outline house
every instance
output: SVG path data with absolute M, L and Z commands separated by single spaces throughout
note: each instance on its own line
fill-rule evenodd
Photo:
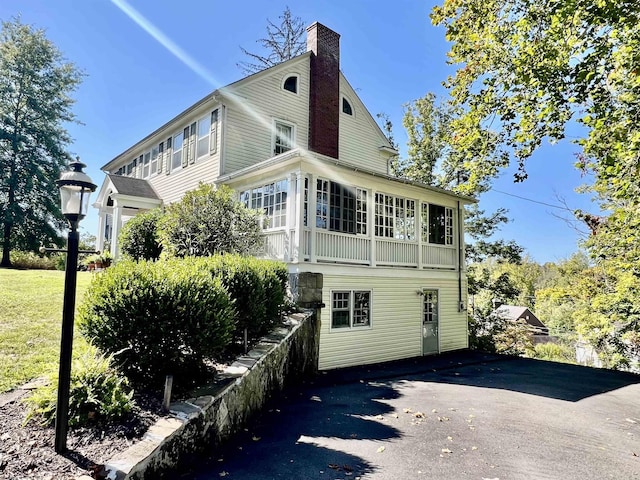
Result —
M 522 321 L 528 324 L 529 328 L 534 336 L 549 336 L 549 330 L 537 317 L 529 308 L 523 306 L 501 305 L 492 312 L 492 315 L 498 316 L 498 317 L 512 321 Z
M 240 200 L 253 209 L 261 209 L 267 219 L 264 256 L 285 261 L 293 278 L 304 271 L 323 274 L 319 368 L 324 369 L 373 363 L 466 348 L 468 344 L 466 307 L 467 287 L 464 265 L 463 207 L 475 199 L 391 176 L 388 163 L 397 153 L 340 70 L 340 35 L 317 22 L 308 27 L 308 52 L 212 92 L 107 163 L 102 169 L 107 173 L 94 206 L 99 209 L 98 249 L 109 248 L 117 259 L 117 238 L 123 222 L 140 212 L 171 203 L 202 182 L 227 185 L 237 191 Z

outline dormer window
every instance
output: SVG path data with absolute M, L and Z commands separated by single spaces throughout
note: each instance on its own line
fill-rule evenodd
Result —
M 286 90 L 297 94 L 298 92 L 298 77 L 294 75 L 286 78 L 283 85 L 284 90 Z
M 351 105 L 347 99 L 343 97 L 342 100 L 342 112 L 348 115 L 352 116 L 353 114 L 353 110 Z

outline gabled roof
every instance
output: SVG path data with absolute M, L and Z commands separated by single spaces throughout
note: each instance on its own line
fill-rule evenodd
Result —
M 514 320 L 523 319 L 530 325 L 536 327 L 546 328 L 546 327 L 528 307 L 522 306 L 503 305 L 494 310 L 493 314 L 509 320 Z
M 111 166 L 122 158 L 132 153 L 137 149 L 139 145 L 143 144 L 166 129 L 173 124 L 195 111 L 208 102 L 213 101 L 219 101 L 220 97 L 233 96 L 233 91 L 237 87 L 256 80 L 279 69 L 285 69 L 304 58 L 310 57 L 311 53 L 308 51 L 302 54 L 283 62 L 250 75 L 242 78 L 225 86 L 218 88 L 187 108 L 142 139 L 118 155 L 101 167 L 101 170 L 108 171 Z
M 147 180 L 112 174 L 107 175 L 115 190 L 114 192 L 123 195 L 159 200 L 161 199 Z

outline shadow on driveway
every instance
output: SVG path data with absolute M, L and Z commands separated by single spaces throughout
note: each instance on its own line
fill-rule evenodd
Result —
M 466 351 L 370 366 L 345 369 L 322 373 L 304 385 L 289 389 L 272 401 L 250 427 L 223 446 L 210 447 L 209 459 L 178 478 L 198 480 L 228 478 L 257 479 L 342 479 L 368 476 L 393 479 L 406 478 L 403 467 L 414 467 L 415 459 L 427 461 L 433 475 L 439 470 L 444 477 L 434 476 L 430 478 L 459 478 L 443 463 L 442 445 L 433 443 L 449 436 L 438 434 L 438 429 L 454 427 L 454 422 L 434 423 L 431 407 L 440 390 L 434 390 L 436 384 L 489 388 L 508 396 L 505 405 L 521 401 L 516 395 L 523 393 L 549 399 L 542 408 L 558 408 L 556 418 L 564 412 L 562 404 L 547 404 L 556 400 L 573 402 L 640 383 L 640 375 L 520 358 L 481 354 Z M 487 430 L 486 446 L 503 437 L 506 445 L 515 442 L 509 431 L 499 433 L 503 420 L 496 419 L 495 431 Z M 423 411 L 431 417 L 422 421 L 401 407 L 423 403 Z M 476 465 L 485 469 L 484 474 L 493 476 L 492 461 L 483 459 Z M 520 456 L 507 478 L 527 478 L 512 475 L 524 469 Z M 457 411 L 475 402 L 474 397 L 462 398 L 451 396 L 461 402 Z M 460 418 L 459 430 L 451 436 L 458 439 L 469 425 Z M 501 415 L 498 404 L 490 402 L 491 410 Z M 482 404 L 482 394 L 478 390 L 473 393 Z M 579 467 L 583 453 L 579 452 L 576 463 Z M 548 455 L 551 459 L 556 453 L 550 448 Z M 456 467 L 464 471 L 466 464 L 462 463 Z M 530 467 L 529 473 L 537 472 L 537 467 Z M 538 419 L 534 418 L 530 428 L 534 428 Z M 470 445 L 463 455 L 471 455 Z M 579 439 L 583 432 L 576 432 L 574 437 Z M 564 440 L 558 440 L 555 445 L 559 448 Z M 539 446 L 542 439 L 536 439 L 533 443 Z M 508 455 L 503 462 L 510 463 Z M 466 433 L 476 435 L 476 430 Z M 417 436 L 413 432 L 424 432 Z

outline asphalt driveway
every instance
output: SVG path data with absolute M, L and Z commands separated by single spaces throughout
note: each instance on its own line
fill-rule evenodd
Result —
M 640 479 L 640 376 L 609 371 L 526 359 L 490 356 L 463 352 L 365 368 L 350 369 L 321 375 L 311 384 L 288 390 L 270 405 L 252 427 L 223 447 L 211 448 L 209 461 L 197 467 L 197 471 L 180 475 L 182 479 L 373 479 L 498 479 L 503 480 L 526 479 Z

